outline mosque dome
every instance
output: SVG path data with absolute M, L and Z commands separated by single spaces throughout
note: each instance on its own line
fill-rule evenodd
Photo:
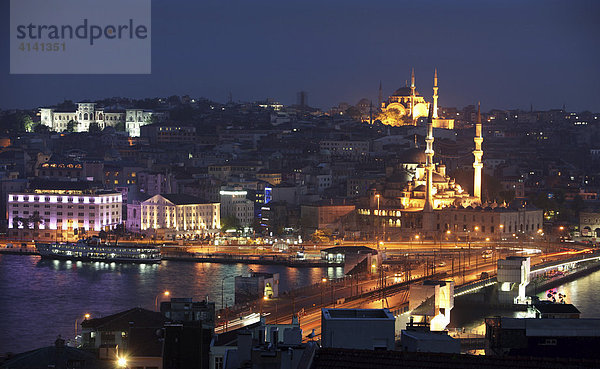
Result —
M 443 176 L 438 173 L 434 172 L 432 174 L 432 179 L 434 183 L 446 183 L 447 181 Z
M 410 173 L 405 170 L 399 170 L 390 176 L 387 180 L 389 182 L 400 183 L 405 184 L 409 182 L 413 179 L 413 177 Z
M 414 148 L 410 149 L 409 149 L 402 151 L 404 152 L 399 153 L 398 158 L 399 159 L 401 163 L 413 163 L 417 164 L 421 163 L 425 163 L 426 159 L 426 157 L 424 151 L 420 149 Z
M 411 88 L 406 86 L 407 87 L 402 87 L 398 89 L 394 92 L 392 96 L 410 96 L 412 95 Z M 417 96 L 419 95 L 417 91 L 415 89 L 415 95 Z
M 371 101 L 370 100 L 366 98 L 362 98 L 361 101 L 360 99 L 356 105 L 357 106 L 366 106 L 368 107 L 371 103 Z
M 414 188 L 414 191 L 417 192 L 426 192 L 426 186 L 422 184 Z

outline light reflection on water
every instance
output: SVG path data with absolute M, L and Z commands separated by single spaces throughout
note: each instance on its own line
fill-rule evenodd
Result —
M 0 255 L 0 352 L 20 352 L 52 344 L 58 334 L 70 339 L 74 334 L 74 322 L 86 313 L 99 317 L 138 306 L 153 310 L 156 296 L 166 290 L 170 291 L 172 297 L 192 297 L 197 300 L 205 299 L 206 295 L 220 307 L 221 301 L 221 284 L 223 280 L 225 302 L 233 303 L 234 279 L 222 277 L 246 274 L 251 270 L 257 272 L 280 273 L 280 293 L 294 286 L 303 286 L 317 282 L 324 278 L 339 278 L 343 276 L 343 268 L 288 268 L 283 266 L 267 265 L 219 264 L 164 261 L 160 264 L 124 264 L 93 262 L 42 260 L 38 256 Z

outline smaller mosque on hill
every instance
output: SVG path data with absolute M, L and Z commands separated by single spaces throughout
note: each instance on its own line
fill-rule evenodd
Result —
M 433 110 L 432 122 L 434 128 L 454 129 L 454 119 L 441 119 L 438 115 L 438 85 L 437 68 L 434 72 L 434 79 L 432 103 L 427 102 L 423 96 L 416 90 L 414 68 L 411 75 L 411 85 L 402 87 L 398 89 L 385 101 L 382 100 L 382 88 L 380 83 L 379 94 L 379 101 L 381 112 L 377 117 L 383 124 L 395 126 L 406 125 L 416 125 L 418 119 L 422 117 L 427 117 L 429 109 Z
M 499 206 L 495 204 L 483 204 L 481 196 L 482 188 L 483 151 L 482 146 L 483 141 L 480 109 L 478 109 L 474 140 L 474 179 L 474 194 L 469 194 L 452 178 L 448 176 L 444 164 L 434 164 L 433 111 L 435 107 L 430 107 L 427 122 L 426 147 L 424 151 L 417 149 L 410 149 L 404 152 L 396 166 L 388 172 L 384 181 L 374 184 L 370 189 L 364 206 L 357 209 L 358 215 L 375 229 L 388 226 L 388 236 L 396 229 L 427 235 L 433 235 L 437 233 L 453 233 L 457 235 L 466 235 L 472 232 L 474 236 L 495 237 L 504 237 L 510 234 L 515 236 L 519 233 L 539 233 L 543 222 L 543 211 L 520 203 L 509 206 Z

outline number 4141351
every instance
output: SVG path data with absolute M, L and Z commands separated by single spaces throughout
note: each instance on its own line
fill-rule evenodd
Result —
M 55 52 L 66 51 L 66 43 L 41 43 L 35 42 L 33 43 L 21 43 L 18 50 L 30 52 L 28 51 Z

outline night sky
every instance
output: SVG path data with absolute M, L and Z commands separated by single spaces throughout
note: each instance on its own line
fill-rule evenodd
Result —
M 550 109 L 566 106 L 569 111 L 600 110 L 600 1 L 485 1 L 355 1 L 291 0 L 259 1 L 154 0 L 152 10 L 152 75 L 9 75 L 9 0 L 0 0 L 1 53 L 0 66 L 0 108 L 29 108 L 57 103 L 64 99 L 79 100 L 116 96 L 149 97 L 187 94 L 225 102 L 230 91 L 235 101 L 248 101 L 273 97 L 286 104 L 295 103 L 297 91 L 304 90 L 309 93 L 309 105 L 326 109 L 342 101 L 354 104 L 363 96 L 376 101 L 379 81 L 383 83 L 385 97 L 410 79 L 410 68 L 415 67 L 418 91 L 430 98 L 434 66 L 439 69 L 440 105 L 461 107 L 481 100 L 484 110 L 497 108 Z

